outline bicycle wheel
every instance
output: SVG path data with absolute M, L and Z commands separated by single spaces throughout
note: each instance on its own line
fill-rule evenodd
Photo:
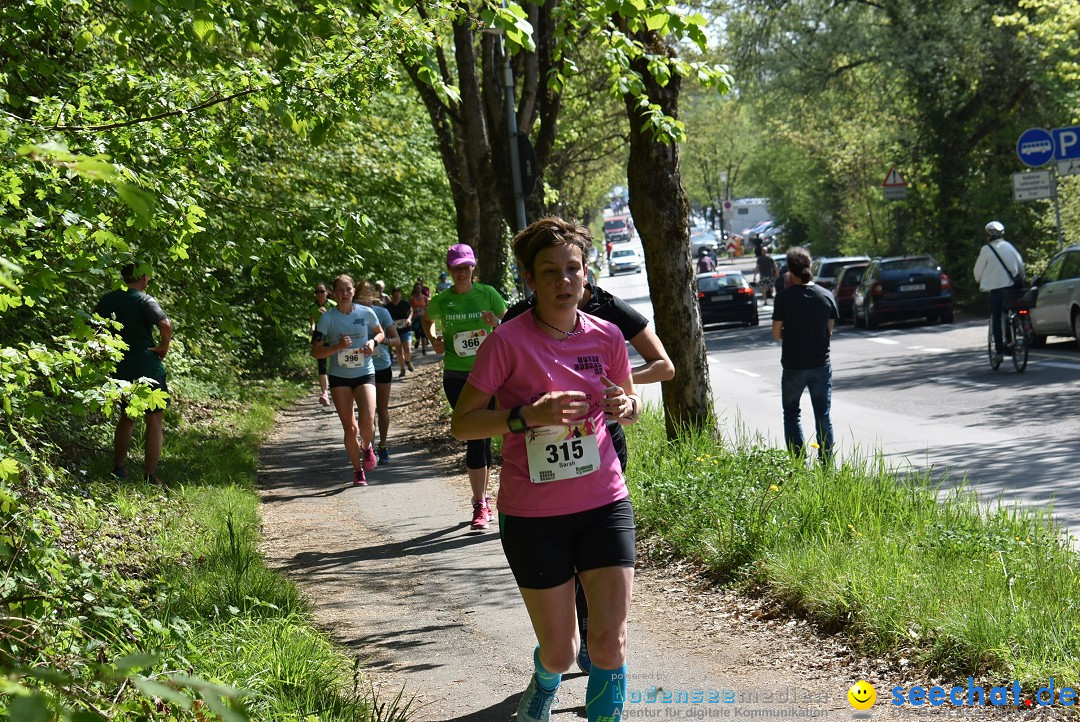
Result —
M 995 360 L 995 354 L 993 332 L 993 326 L 992 321 L 988 326 L 988 342 L 987 349 L 990 366 L 993 370 L 997 370 L 1001 364 L 1001 360 Z
M 1022 321 L 1018 314 L 1012 313 L 1010 316 L 1010 325 L 1013 338 L 1013 360 L 1014 366 L 1017 372 L 1023 372 L 1026 368 L 1028 360 L 1028 337 Z

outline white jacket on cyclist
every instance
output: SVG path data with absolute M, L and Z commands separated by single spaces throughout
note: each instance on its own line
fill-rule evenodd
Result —
M 1025 266 L 1021 255 L 1013 245 L 1002 237 L 983 246 L 974 267 L 974 276 L 982 291 L 989 291 L 1011 287 L 1014 277 L 1025 278 Z

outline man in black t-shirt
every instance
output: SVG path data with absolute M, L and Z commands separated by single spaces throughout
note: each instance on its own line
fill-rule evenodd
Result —
M 649 327 L 645 317 L 622 300 L 591 283 L 586 283 L 578 310 L 614 324 L 644 360 L 642 365 L 632 368 L 632 378 L 635 385 L 665 381 L 674 378 L 674 367 L 658 337 Z M 588 607 L 582 587 L 578 581 L 576 603 L 581 643 L 577 659 L 578 667 L 587 674 L 591 668 L 587 645 Z M 608 421 L 606 425 L 619 459 L 621 467 L 625 472 L 628 460 L 625 433 L 618 421 Z M 505 323 L 514 317 L 532 310 L 535 300 L 534 295 L 509 307 L 501 320 Z
M 772 318 L 772 336 L 782 343 L 782 381 L 781 385 L 785 442 L 788 448 L 796 454 L 802 453 L 804 441 L 800 420 L 800 399 L 804 388 L 809 390 L 814 415 L 820 462 L 827 464 L 831 458 L 834 442 L 830 413 L 832 380 L 830 357 L 830 340 L 838 311 L 832 294 L 813 283 L 809 268 L 811 263 L 809 252 L 798 246 L 787 252 L 789 285 L 776 296 Z
M 172 325 L 154 298 L 145 293 L 149 277 L 143 272 L 136 278 L 136 265 L 132 263 L 122 268 L 122 275 L 127 287 L 125 290 L 114 290 L 104 296 L 95 307 L 95 313 L 103 317 L 113 319 L 121 323 L 120 337 L 129 345 L 115 371 L 116 378 L 131 382 L 144 378 L 152 379 L 157 389 L 168 393 L 163 361 L 167 354 L 172 337 Z M 163 444 L 163 408 L 145 412 L 146 431 L 144 472 L 146 481 L 158 484 L 157 467 Z M 114 438 L 114 468 L 111 474 L 117 478 L 126 478 L 125 462 L 132 438 L 135 420 L 127 415 L 126 407 L 120 411 Z M 161 342 L 154 344 L 153 329 L 157 326 Z
M 763 297 L 763 305 L 768 299 L 772 297 L 778 274 L 777 264 L 773 258 L 765 253 L 759 245 L 756 251 L 755 278 Z

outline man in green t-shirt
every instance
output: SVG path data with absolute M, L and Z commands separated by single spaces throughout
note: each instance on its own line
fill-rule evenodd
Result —
M 144 378 L 151 379 L 156 387 L 168 393 L 165 371 L 162 361 L 167 355 L 172 336 L 172 325 L 154 298 L 144 292 L 148 284 L 148 277 L 145 273 L 135 278 L 136 264 L 125 265 L 121 272 L 128 289 L 111 291 L 98 302 L 94 310 L 98 315 L 118 321 L 121 325 L 120 335 L 128 347 L 115 372 L 116 378 L 127 381 L 134 381 Z M 156 409 L 145 413 L 146 426 L 145 457 L 144 468 L 146 481 L 157 484 L 156 471 L 163 444 L 163 409 Z M 120 413 L 114 440 L 114 463 L 113 476 L 124 479 L 127 475 L 124 464 L 131 442 L 135 420 L 128 416 L 125 409 Z M 160 343 L 154 345 L 153 330 L 156 325 L 160 334 Z

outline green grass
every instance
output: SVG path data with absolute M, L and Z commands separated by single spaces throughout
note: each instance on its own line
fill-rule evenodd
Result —
M 718 579 L 756 587 L 827 629 L 842 630 L 862 652 L 901 653 L 939 674 L 999 676 L 1037 684 L 1080 680 L 1080 555 L 1063 542 L 1045 511 L 1004 509 L 982 514 L 973 494 L 961 489 L 939 498 L 938 489 L 925 478 L 898 475 L 879 458 L 857 460 L 830 471 L 819 470 L 781 450 L 750 446 L 728 449 L 704 434 L 692 434 L 673 444 L 665 438 L 662 418 L 652 410 L 630 431 L 631 466 L 628 477 L 640 527 L 660 551 L 695 560 Z
M 165 450 L 160 470 L 164 488 L 138 483 L 95 482 L 86 486 L 85 500 L 63 505 L 62 514 L 79 555 L 92 560 L 114 584 L 122 582 L 131 607 L 114 609 L 101 623 L 79 630 L 104 660 L 146 651 L 158 657 L 138 666 L 144 676 L 163 681 L 176 672 L 242 691 L 247 712 L 257 721 L 358 722 L 408 719 L 411 704 L 401 697 L 378 701 L 364 684 L 361 668 L 313 625 L 309 610 L 293 583 L 266 567 L 258 551 L 259 501 L 254 489 L 259 446 L 275 422 L 275 409 L 299 396 L 301 388 L 281 381 L 246 385 L 221 393 L 221 386 L 192 385 L 167 414 Z M 116 691 L 113 709 L 122 716 L 147 705 L 129 684 Z M 168 719 L 204 719 L 171 704 Z M 128 626 L 112 621 L 127 616 L 133 620 Z M 132 449 L 131 460 L 137 462 L 142 450 Z M 106 459 L 95 476 L 105 477 Z

